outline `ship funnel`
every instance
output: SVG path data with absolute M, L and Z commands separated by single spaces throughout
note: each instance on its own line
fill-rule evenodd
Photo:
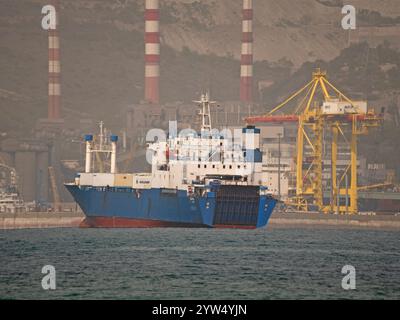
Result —
M 118 136 L 113 135 L 110 137 L 111 143 L 111 149 L 112 147 L 111 154 L 111 169 L 110 173 L 113 174 L 117 173 L 116 172 L 116 158 L 117 148 Z
M 91 159 L 92 147 L 93 135 L 87 135 L 85 136 L 86 148 L 86 154 L 85 169 L 85 173 L 90 173 L 91 171 Z

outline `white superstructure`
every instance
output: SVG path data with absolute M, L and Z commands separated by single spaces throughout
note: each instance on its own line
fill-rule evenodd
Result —
M 186 190 L 190 192 L 196 185 L 205 185 L 212 180 L 218 180 L 222 184 L 245 185 L 253 185 L 258 186 L 263 185 L 262 176 L 262 155 L 260 149 L 260 130 L 252 126 L 232 131 L 224 130 L 220 132 L 211 128 L 210 106 L 214 103 L 210 101 L 207 93 L 197 102 L 201 108 L 202 125 L 200 133 L 188 129 L 166 139 L 150 143 L 148 150 L 148 160 L 152 166 L 152 173 L 128 174 L 117 174 L 115 165 L 111 165 L 110 173 L 96 173 L 90 172 L 91 165 L 86 165 L 86 171 L 77 178 L 76 183 L 83 186 L 110 187 L 128 187 L 141 189 L 158 188 Z M 96 151 L 93 147 L 93 137 L 89 135 L 86 139 L 88 153 L 86 157 L 90 163 L 92 157 L 91 153 Z M 116 145 L 117 137 L 111 137 L 113 147 L 105 152 L 112 152 L 112 163 L 115 164 Z
M 24 202 L 19 196 L 17 193 L 0 193 L 0 213 L 10 213 L 27 212 L 29 209 L 27 205 Z

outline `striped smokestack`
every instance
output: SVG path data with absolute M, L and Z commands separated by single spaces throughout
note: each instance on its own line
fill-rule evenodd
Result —
M 49 79 L 48 88 L 49 92 L 48 103 L 48 119 L 52 120 L 61 119 L 61 108 L 60 97 L 61 93 L 60 82 L 60 73 L 61 69 L 60 62 L 60 50 L 59 27 L 59 0 L 52 0 L 51 3 L 56 9 L 56 29 L 49 29 L 48 33 L 49 41 Z
M 145 100 L 150 103 L 157 104 L 159 103 L 159 72 L 160 50 L 159 18 L 159 0 L 146 0 L 145 13 Z
M 253 15 L 253 11 L 252 0 L 243 0 L 243 11 L 242 34 L 241 63 L 241 72 L 240 95 L 240 100 L 243 102 L 248 103 L 252 102 L 252 91 L 253 69 L 253 32 L 252 27 Z

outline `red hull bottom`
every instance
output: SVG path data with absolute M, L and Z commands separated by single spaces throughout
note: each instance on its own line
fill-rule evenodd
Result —
M 215 225 L 212 227 L 216 228 L 227 229 L 242 229 L 251 230 L 256 229 L 256 226 L 252 226 L 236 225 Z
M 178 223 L 162 221 L 155 220 L 133 219 L 113 217 L 112 218 L 98 217 L 86 217 L 81 223 L 79 227 L 82 228 L 209 228 L 208 226 L 199 224 L 182 223 Z M 245 229 L 255 229 L 255 226 L 226 225 L 215 225 L 215 228 Z

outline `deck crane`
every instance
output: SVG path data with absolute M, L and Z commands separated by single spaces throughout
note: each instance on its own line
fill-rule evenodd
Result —
M 367 110 L 367 103 L 363 101 L 353 101 L 345 95 L 327 80 L 326 72 L 316 69 L 312 76 L 312 80 L 264 116 L 246 118 L 246 122 L 250 124 L 262 122 L 298 122 L 296 173 L 296 197 L 290 199 L 291 204 L 296 206 L 300 210 L 308 211 L 310 205 L 316 205 L 318 210 L 327 213 L 331 212 L 355 214 L 358 212 L 357 151 L 358 136 L 368 134 L 368 128 L 379 126 L 382 120 L 381 116 L 375 114 L 373 110 Z M 323 196 L 324 192 L 323 188 L 324 156 L 327 157 L 327 149 L 331 149 L 331 175 L 330 184 L 331 198 L 329 204 L 325 203 Z M 339 138 L 350 148 L 350 158 L 347 166 L 342 173 L 337 170 Z M 302 97 L 293 114 L 275 114 L 293 101 L 297 101 Z M 327 137 L 330 137 L 330 148 L 326 148 L 327 144 Z M 347 178 L 350 174 L 350 186 Z M 343 205 L 343 197 L 347 198 Z

